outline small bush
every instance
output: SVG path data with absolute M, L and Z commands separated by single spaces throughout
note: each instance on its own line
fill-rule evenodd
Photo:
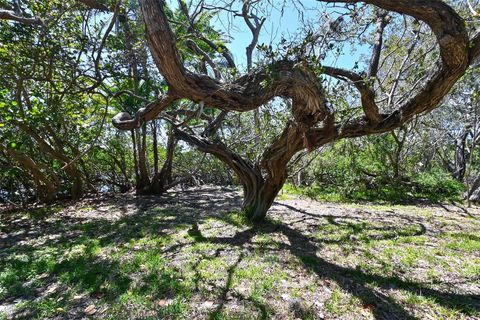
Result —
M 350 202 L 365 201 L 399 203 L 417 200 L 443 201 L 450 200 L 459 201 L 465 189 L 463 185 L 449 176 L 448 174 L 439 170 L 433 170 L 421 173 L 413 177 L 406 177 L 397 179 L 388 177 L 377 177 L 374 179 L 366 179 L 361 176 L 354 180 L 346 177 L 345 181 L 338 181 L 338 185 L 332 185 L 323 181 L 316 181 L 309 186 L 303 186 L 297 187 L 291 184 L 286 184 L 283 190 L 287 193 L 305 196 L 314 199 L 337 202 Z
M 458 200 L 461 198 L 461 194 L 465 191 L 464 185 L 459 182 L 455 180 L 448 174 L 440 170 L 433 170 L 421 173 L 413 179 L 416 184 L 417 190 L 420 195 L 426 198 L 433 200 L 443 200 L 445 199 Z

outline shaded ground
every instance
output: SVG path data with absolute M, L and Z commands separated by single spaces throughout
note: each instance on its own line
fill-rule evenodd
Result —
M 53 207 L 20 214 L 1 214 L 0 253 L 0 318 L 37 319 L 80 319 L 88 317 L 106 319 L 257 319 L 480 319 L 480 211 L 451 205 L 433 206 L 381 206 L 328 204 L 282 196 L 272 209 L 268 221 L 256 227 L 246 225 L 235 211 L 242 202 L 235 191 L 203 188 L 156 198 L 125 195 L 95 201 L 89 200 L 67 208 Z

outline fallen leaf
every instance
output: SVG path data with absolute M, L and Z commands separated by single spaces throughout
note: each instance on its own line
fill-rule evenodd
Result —
M 54 285 L 50 287 L 49 287 L 47 291 L 46 290 L 46 294 L 50 294 L 55 292 L 58 288 L 58 285 Z
M 91 315 L 95 314 L 97 310 L 96 309 L 95 305 L 89 305 L 86 309 L 85 307 L 84 313 L 87 315 Z
M 205 306 L 203 307 L 210 308 L 215 304 L 211 301 L 205 301 L 203 305 Z
M 168 304 L 167 303 L 165 299 L 162 299 L 158 301 L 158 305 L 163 308 L 164 307 Z

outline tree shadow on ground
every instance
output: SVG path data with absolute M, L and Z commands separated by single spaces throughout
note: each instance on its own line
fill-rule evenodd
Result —
M 385 290 L 398 289 L 414 294 L 421 295 L 442 306 L 469 315 L 480 312 L 480 297 L 476 295 L 451 293 L 430 288 L 425 284 L 407 280 L 394 276 L 384 276 L 367 272 L 359 269 L 340 266 L 319 257 L 317 253 L 323 244 L 348 242 L 353 240 L 349 236 L 333 241 L 326 239 L 315 239 L 292 226 L 297 223 L 312 217 L 315 219 L 322 218 L 327 220 L 330 225 L 345 226 L 338 222 L 338 216 L 320 214 L 319 216 L 283 203 L 275 203 L 305 216 L 300 219 L 289 223 L 269 220 L 238 233 L 231 237 L 203 237 L 196 222 L 191 229 L 196 235 L 195 240 L 205 242 L 243 247 L 251 242 L 254 235 L 258 233 L 269 233 L 278 232 L 287 237 L 288 242 L 278 243 L 279 247 L 273 250 L 286 250 L 299 259 L 307 269 L 312 271 L 322 278 L 332 279 L 344 289 L 360 299 L 363 305 L 370 307 L 376 319 L 416 319 L 413 315 L 403 306 L 387 295 L 371 288 L 375 286 Z M 407 231 L 390 224 L 380 228 L 360 224 L 356 225 L 345 224 L 357 232 L 355 228 L 366 228 L 384 231 L 392 231 L 379 236 L 363 238 L 363 241 L 389 240 L 404 236 L 418 236 L 423 235 L 427 232 L 427 228 L 420 220 L 410 216 L 403 215 L 398 218 L 414 228 Z M 231 289 L 227 280 L 224 290 L 227 291 Z M 389 222 L 386 218 L 385 223 Z
M 7 265 L 18 264 L 18 268 L 28 268 L 16 255 L 20 253 L 30 253 L 42 246 L 58 247 L 62 249 L 84 244 L 93 239 L 101 246 L 119 246 L 150 234 L 167 237 L 180 227 L 187 229 L 192 241 L 226 245 L 231 248 L 252 249 L 252 239 L 258 233 L 280 233 L 289 241 L 277 242 L 277 248 L 263 247 L 263 251 L 282 251 L 289 252 L 320 278 L 333 280 L 346 291 L 359 298 L 364 306 L 369 306 L 376 319 L 415 319 L 412 313 L 384 292 L 390 290 L 402 290 L 427 297 L 439 305 L 469 315 L 480 311 L 480 301 L 479 296 L 446 292 L 430 288 L 425 284 L 404 280 L 398 277 L 378 275 L 359 269 L 345 267 L 328 261 L 318 256 L 319 249 L 331 240 L 314 238 L 304 230 L 296 228 L 296 223 L 303 219 L 324 219 L 331 225 L 350 228 L 355 232 L 362 232 L 361 228 L 373 228 L 362 224 L 347 225 L 336 215 L 313 214 L 286 204 L 277 204 L 299 215 L 301 220 L 287 221 L 268 220 L 258 225 L 247 227 L 231 236 L 204 236 L 197 225 L 211 218 L 233 224 L 226 214 L 242 202 L 238 195 L 230 193 L 227 197 L 216 189 L 212 190 L 206 189 L 201 192 L 195 191 L 168 194 L 162 197 L 139 197 L 93 201 L 89 204 L 93 211 L 106 207 L 104 215 L 89 216 L 88 212 L 79 217 L 61 216 L 56 219 L 22 220 L 13 217 L 2 221 L 2 238 L 0 242 L 1 253 L 0 270 Z M 75 284 L 90 292 L 103 292 L 105 301 L 112 301 L 128 290 L 131 281 L 119 269 L 118 263 L 87 256 L 66 260 L 57 264 L 52 270 L 50 277 L 64 276 L 68 282 Z M 213 319 L 221 313 L 227 300 L 227 295 L 232 293 L 232 276 L 244 257 L 242 250 L 228 269 L 224 285 L 219 291 L 219 303 L 211 315 Z M 413 236 L 424 235 L 427 229 L 420 220 L 404 216 L 402 221 L 418 226 L 404 235 Z M 403 230 L 395 230 L 395 226 L 388 225 L 385 229 L 395 231 L 382 237 L 369 237 L 363 240 L 373 241 L 390 239 L 402 234 Z M 162 248 L 161 254 L 177 254 L 187 243 L 173 243 Z M 252 304 L 260 311 L 260 317 L 266 319 L 268 315 L 268 305 L 252 300 Z M 108 292 L 100 288 L 107 278 L 113 281 L 113 288 Z M 334 241 L 339 243 L 351 241 L 351 234 Z M 150 274 L 145 279 L 145 283 L 158 280 Z M 15 298 L 15 292 L 6 293 L 11 299 Z M 115 214 L 118 219 L 109 219 L 108 214 Z M 40 236 L 42 240 L 37 243 L 31 243 Z M 158 290 L 171 290 L 165 285 Z M 213 256 L 218 255 L 222 249 L 217 249 Z M 360 219 L 358 214 L 350 219 Z M 250 299 L 238 295 L 238 299 Z M 384 289 L 378 291 L 372 287 Z
M 219 292 L 217 299 L 219 302 L 214 311 L 210 313 L 209 319 L 223 319 L 222 312 L 228 299 L 228 294 L 232 295 L 238 300 L 251 302 L 254 307 L 260 311 L 257 319 L 268 319 L 271 311 L 268 305 L 252 298 L 253 297 L 245 296 L 232 290 L 232 281 L 235 273 L 238 267 L 245 257 L 245 252 L 241 250 L 238 255 L 226 270 L 226 278 L 223 286 L 218 287 L 218 285 L 209 281 L 201 276 L 197 269 L 200 259 L 197 262 L 193 267 L 196 274 L 196 279 L 207 282 L 210 285 L 217 288 Z M 192 227 L 188 230 L 188 234 L 198 243 L 206 243 L 228 245 L 228 248 L 235 247 L 242 247 L 242 250 L 247 245 L 252 243 L 252 240 L 256 233 L 254 228 L 249 228 L 243 231 L 237 233 L 232 237 L 218 237 L 212 238 L 208 237 L 204 237 L 199 228 L 197 222 L 193 222 Z M 204 257 L 207 259 L 220 256 L 221 252 L 225 250 L 225 248 L 218 248 L 212 257 Z
M 190 226 L 195 219 L 210 218 L 225 211 L 232 201 L 227 198 L 218 200 L 212 205 L 207 200 L 215 198 L 204 196 L 212 190 L 201 190 L 205 193 L 186 191 L 180 199 L 176 193 L 171 193 L 161 197 L 109 197 L 87 200 L 63 214 L 56 206 L 46 207 L 34 211 L 2 213 L 0 227 L 0 273 L 8 269 L 9 273 L 3 276 L 0 291 L 0 310 L 9 309 L 9 315 L 15 318 L 28 319 L 39 315 L 33 304 L 15 311 L 10 310 L 18 303 L 39 301 L 39 299 L 55 299 L 60 298 L 66 286 L 71 286 L 106 303 L 113 302 L 128 291 L 133 281 L 120 267 L 119 261 L 111 259 L 108 255 L 97 256 L 92 250 L 96 248 L 123 248 L 128 245 L 148 236 L 166 239 L 179 228 Z M 172 282 L 171 274 L 149 274 L 145 271 L 140 280 L 145 283 L 156 283 L 156 294 L 168 296 L 170 292 L 180 288 L 168 288 L 167 282 Z M 82 298 L 75 300 L 74 304 L 77 308 L 78 318 L 82 318 L 83 310 L 91 301 Z M 165 244 L 160 254 L 175 253 L 186 244 Z M 48 259 L 40 256 L 44 249 L 48 249 Z M 127 252 L 135 252 L 136 248 L 127 247 Z M 83 249 L 81 254 L 74 252 L 79 248 Z
M 480 310 L 480 298 L 475 295 L 448 293 L 429 288 L 419 283 L 408 281 L 395 277 L 382 276 L 355 269 L 340 266 L 318 257 L 317 252 L 319 248 L 311 239 L 287 224 L 276 221 L 267 221 L 239 233 L 232 237 L 203 237 L 195 225 L 191 228 L 197 230 L 197 240 L 217 244 L 228 244 L 232 246 L 243 246 L 251 242 L 254 235 L 259 232 L 265 233 L 274 232 L 279 232 L 288 238 L 290 244 L 280 244 L 280 250 L 287 250 L 301 261 L 306 268 L 316 273 L 318 277 L 332 279 L 344 289 L 360 299 L 364 306 L 370 307 L 376 319 L 417 319 L 389 296 L 370 288 L 371 284 L 384 289 L 401 289 L 412 293 L 419 294 L 434 300 L 438 304 L 448 308 L 457 310 L 469 315 Z M 227 280 L 224 292 L 230 290 L 230 282 Z

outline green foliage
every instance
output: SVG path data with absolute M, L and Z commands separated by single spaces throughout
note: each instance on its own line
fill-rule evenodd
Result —
M 434 169 L 426 172 L 419 173 L 413 180 L 415 184 L 415 190 L 419 196 L 423 196 L 432 200 L 444 200 L 446 199 L 459 200 L 461 195 L 465 190 L 465 186 L 461 183 L 453 179 L 451 175 L 439 168 Z
M 432 163 L 428 166 L 420 165 L 421 154 L 413 154 L 402 158 L 400 163 L 394 163 L 392 155 L 396 154 L 395 143 L 390 134 L 381 136 L 351 141 L 341 141 L 321 152 L 304 172 L 302 184 L 295 186 L 290 183 L 284 187 L 284 192 L 304 195 L 308 197 L 330 201 L 384 201 L 396 203 L 426 199 L 431 201 L 460 200 L 465 189 L 463 184 L 453 179 L 451 175 L 436 163 Z

